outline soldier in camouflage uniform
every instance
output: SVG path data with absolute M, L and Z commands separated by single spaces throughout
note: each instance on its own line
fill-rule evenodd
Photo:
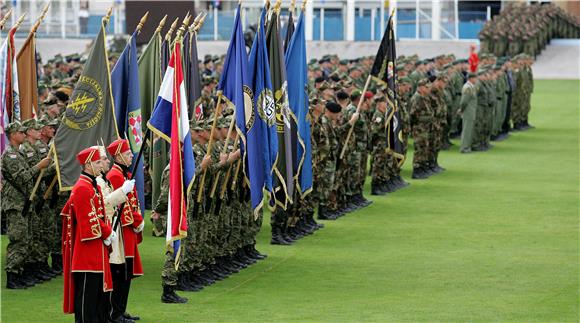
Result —
M 431 90 L 427 79 L 422 79 L 418 84 L 417 91 L 411 98 L 409 112 L 411 128 L 411 132 L 414 140 L 414 144 L 413 169 L 412 178 L 417 179 L 424 179 L 430 176 L 432 173 L 429 166 L 429 153 L 431 150 L 433 135 L 431 131 L 434 113 L 430 104 L 429 95 Z
M 385 128 L 387 103 L 386 98 L 381 92 L 375 98 L 376 108 L 374 114 L 371 119 L 371 144 L 372 150 L 371 154 L 372 158 L 371 173 L 371 195 L 384 195 L 387 190 L 385 186 L 388 179 L 386 176 L 387 160 L 387 155 L 386 151 L 387 145 L 387 134 Z
M 431 87 L 431 91 L 429 96 L 431 103 L 431 108 L 433 112 L 433 119 L 431 132 L 432 134 L 432 139 L 430 147 L 430 155 L 427 167 L 431 170 L 432 173 L 439 173 L 446 170 L 438 165 L 438 157 L 439 153 L 443 148 L 448 137 L 447 118 L 447 110 L 444 87 L 448 84 L 446 83 L 447 77 L 443 74 L 441 74 L 436 77 Z
M 318 139 L 317 147 L 318 147 L 321 176 L 321 180 L 318 184 L 319 188 L 318 192 L 321 192 L 318 214 L 318 219 L 325 220 L 332 220 L 336 219 L 336 210 L 331 208 L 332 201 L 331 198 L 331 191 L 335 184 L 336 163 L 340 153 L 339 148 L 338 136 L 334 124 L 334 120 L 338 118 L 341 108 L 337 103 L 331 101 L 325 104 L 326 109 L 324 114 L 320 116 L 321 131 L 322 137 Z
M 47 168 L 50 163 L 50 158 L 44 158 L 35 165 L 30 167 L 24 155 L 19 149 L 20 145 L 25 141 L 25 130 L 19 122 L 15 122 L 8 125 L 5 130 L 10 144 L 2 154 L 2 216 L 7 218 L 7 227 L 8 242 L 6 249 L 6 267 L 7 289 L 20 289 L 29 287 L 39 282 L 31 270 L 25 271 L 25 267 L 29 260 L 31 237 L 29 226 L 29 220 L 33 210 L 26 205 L 35 181 L 41 170 Z
M 29 266 L 31 271 L 37 271 L 36 277 L 42 280 L 48 280 L 57 276 L 57 273 L 52 270 L 48 265 L 48 257 L 52 243 L 51 238 L 54 217 L 48 208 L 44 203 L 43 194 L 46 190 L 45 183 L 41 179 L 34 198 L 31 202 L 31 212 L 28 218 L 29 222 L 29 228 L 32 239 L 30 250 Z M 30 119 L 23 122 L 22 125 L 26 133 L 26 141 L 20 146 L 20 150 L 26 158 L 29 167 L 32 167 L 46 157 L 46 151 L 43 155 L 39 150 L 38 142 L 40 138 L 40 132 L 41 126 L 37 123 L 35 119 Z M 47 177 L 55 173 L 54 164 L 43 171 L 43 178 Z

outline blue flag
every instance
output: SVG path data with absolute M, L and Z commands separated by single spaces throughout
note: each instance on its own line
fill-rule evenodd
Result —
M 312 190 L 313 181 L 312 176 L 312 164 L 310 134 L 310 123 L 307 117 L 309 108 L 308 95 L 307 91 L 308 87 L 308 79 L 306 55 L 306 48 L 304 22 L 304 13 L 301 13 L 296 27 L 285 55 L 285 60 L 288 89 L 289 106 L 293 114 L 296 119 L 298 136 L 298 143 L 296 146 L 296 157 L 297 165 L 294 165 L 295 174 L 298 176 L 297 183 L 299 191 L 303 197 Z
M 145 203 L 144 180 L 143 163 L 141 158 L 138 162 L 136 156 L 140 149 L 144 139 L 142 131 L 141 105 L 140 102 L 138 66 L 136 41 L 136 31 L 130 39 L 118 60 L 111 73 L 111 89 L 114 101 L 116 120 L 118 133 L 124 138 L 128 140 L 134 157 L 131 169 L 135 169 L 134 177 L 140 205 L 141 213 L 145 215 Z M 134 168 L 136 161 L 139 164 Z
M 264 21 L 267 9 L 263 9 L 261 14 L 257 32 L 250 52 L 249 63 L 249 69 L 251 76 L 251 83 L 255 97 L 254 100 L 253 117 L 254 123 L 252 127 L 246 130 L 247 132 L 246 136 L 248 155 L 248 167 L 250 172 L 258 173 L 263 176 L 263 181 L 265 189 L 273 195 L 273 171 L 278 154 L 278 136 L 276 130 L 276 110 L 272 87 L 264 28 Z M 257 175 L 255 180 L 260 181 Z
M 244 36 L 240 18 L 241 7 L 239 4 L 234 22 L 232 34 L 224 64 L 223 70 L 220 81 L 218 85 L 218 95 L 222 95 L 222 100 L 235 108 L 236 127 L 241 139 L 242 160 L 244 161 L 244 169 L 248 180 L 250 184 L 251 202 L 255 215 L 262 206 L 264 182 L 264 175 L 263 168 L 259 166 L 261 158 L 259 152 L 255 150 L 260 145 L 253 140 L 257 140 L 254 132 L 255 120 L 253 105 L 253 93 L 250 87 L 250 76 L 248 70 L 248 57 L 246 52 Z

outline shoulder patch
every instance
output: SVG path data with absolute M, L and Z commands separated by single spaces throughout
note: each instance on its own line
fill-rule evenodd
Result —
M 13 154 L 8 154 L 8 157 L 12 159 L 16 159 L 18 156 L 17 155 L 12 153 Z
M 27 157 L 31 157 L 35 155 L 34 154 L 33 152 L 27 152 L 26 155 Z
M 381 117 L 377 117 L 375 120 L 376 123 L 381 123 L 382 119 Z

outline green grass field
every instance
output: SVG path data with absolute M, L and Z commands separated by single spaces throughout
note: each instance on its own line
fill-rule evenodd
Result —
M 440 162 L 448 171 L 424 181 L 409 180 L 412 186 L 391 195 L 373 198 L 372 206 L 332 222 L 326 222 L 326 228 L 290 247 L 269 245 L 269 224 L 267 220 L 259 238 L 259 250 L 270 255 L 267 259 L 198 293 L 180 293 L 190 299 L 187 305 L 161 304 L 160 276 L 163 256 L 163 240 L 147 236 L 141 248 L 146 275 L 134 281 L 130 298 L 129 311 L 142 317 L 142 322 L 279 322 L 302 321 L 325 322 L 450 321 L 579 322 L 579 255 L 579 135 L 580 81 L 536 81 L 530 121 L 537 129 L 515 134 L 488 152 L 466 155 L 458 154 L 456 144 L 451 151 L 441 153 Z M 62 277 L 24 291 L 5 290 L 3 277 L 1 300 L 2 322 L 70 322 L 74 317 L 61 314 Z M 410 178 L 410 162 L 405 165 L 405 177 Z M 4 254 L 7 237 L 2 237 Z

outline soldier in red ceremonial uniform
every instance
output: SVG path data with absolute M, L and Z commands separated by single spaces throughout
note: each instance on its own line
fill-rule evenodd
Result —
M 104 202 L 101 191 L 95 180 L 101 169 L 100 153 L 96 147 L 90 147 L 80 152 L 77 157 L 84 170 L 73 188 L 70 197 L 62 211 L 63 221 L 63 233 L 62 242 L 64 266 L 64 300 L 63 309 L 65 313 L 75 313 L 75 322 L 107 322 L 108 295 L 113 288 L 112 278 L 109 263 L 109 245 L 118 238 L 112 230 L 111 224 L 105 216 Z
M 136 277 L 144 274 L 138 249 L 138 245 L 142 240 L 142 231 L 144 227 L 144 223 L 139 204 L 136 190 L 133 187 L 132 191 L 127 193 L 127 201 L 119 207 L 122 209 L 116 213 L 120 214 L 119 247 L 119 252 L 112 253 L 111 265 L 111 269 L 113 273 L 114 290 L 112 294 L 111 301 L 112 308 L 111 313 L 111 320 L 115 322 L 124 322 L 140 319 L 126 314 L 127 302 L 130 289 L 131 280 Z M 106 177 L 115 190 L 121 187 L 131 176 L 129 168 L 132 162 L 133 154 L 126 139 L 119 139 L 111 143 L 107 148 L 108 152 L 113 156 L 115 162 L 108 173 Z

